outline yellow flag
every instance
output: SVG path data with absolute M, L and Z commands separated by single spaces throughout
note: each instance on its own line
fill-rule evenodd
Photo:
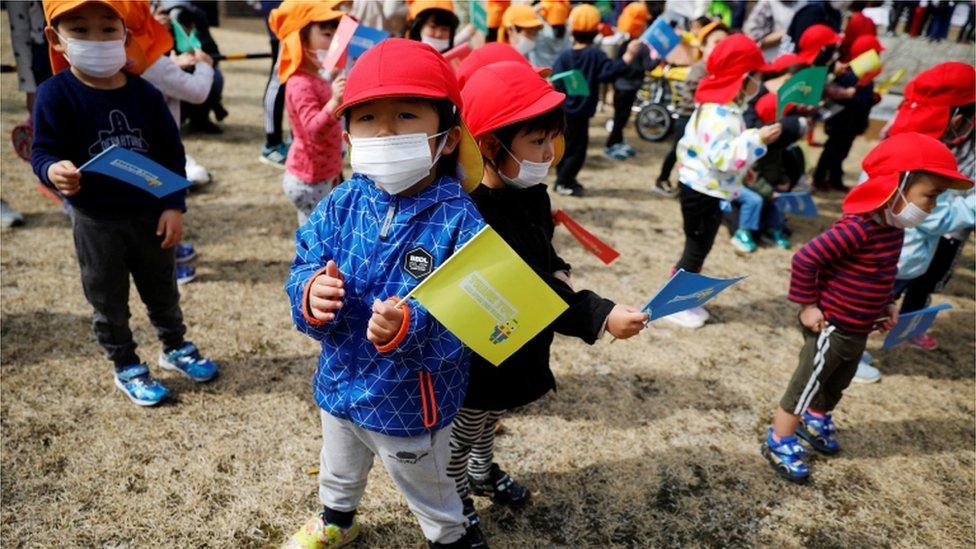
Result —
M 568 306 L 515 252 L 491 227 L 487 225 L 407 295 L 415 297 L 442 324 L 472 350 L 493 364 L 497 366 L 556 319 Z
M 865 52 L 850 61 L 849 66 L 853 73 L 859 78 L 868 73 L 876 71 L 881 69 L 881 60 L 879 54 L 873 49 Z

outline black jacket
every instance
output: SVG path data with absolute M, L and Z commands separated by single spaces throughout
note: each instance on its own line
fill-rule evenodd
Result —
M 540 184 L 526 189 L 505 188 L 493 190 L 481 184 L 471 196 L 485 220 L 514 250 L 569 306 L 554 322 L 500 365 L 496 367 L 477 355 L 472 354 L 469 385 L 463 407 L 479 410 L 505 410 L 531 403 L 555 388 L 555 380 L 549 366 L 549 350 L 555 333 L 578 337 L 591 344 L 595 342 L 614 303 L 586 290 L 576 292 L 552 274 L 561 270 L 569 271 L 570 266 L 556 254 L 551 242 L 554 231 L 550 200 L 545 185 Z

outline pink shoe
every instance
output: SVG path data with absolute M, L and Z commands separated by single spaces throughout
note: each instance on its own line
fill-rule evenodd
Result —
M 928 351 L 935 350 L 939 345 L 938 339 L 927 333 L 926 333 L 914 338 L 909 339 L 909 343 Z

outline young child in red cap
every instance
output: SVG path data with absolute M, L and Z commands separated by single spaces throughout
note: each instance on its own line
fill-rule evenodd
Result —
M 802 438 L 821 454 L 834 455 L 840 450 L 831 414 L 854 375 L 869 334 L 875 330 L 889 331 L 897 322 L 898 313 L 893 301 L 893 291 L 905 228 L 915 226 L 925 219 L 935 206 L 937 197 L 948 188 L 968 189 L 973 185 L 968 177 L 958 172 L 955 158 L 946 146 L 934 138 L 916 133 L 903 133 L 883 141 L 864 158 L 863 165 L 869 179 L 849 192 L 842 205 L 844 216 L 828 230 L 803 246 L 793 257 L 789 299 L 801 306 L 799 320 L 804 337 L 798 365 L 780 402 L 762 448 L 763 454 L 778 474 L 790 481 L 805 482 L 811 474 L 804 458 L 807 452 L 797 438 Z
M 752 164 L 767 151 L 766 145 L 775 141 L 781 133 L 781 125 L 773 124 L 757 129 L 747 129 L 743 118 L 744 104 L 758 93 L 760 84 L 756 74 L 765 63 L 757 44 L 744 35 L 735 34 L 719 42 L 708 58 L 706 75 L 699 84 L 695 97 L 699 105 L 688 122 L 677 150 L 680 186 L 679 193 L 685 238 L 684 251 L 674 268 L 696 273 L 700 271 L 713 244 L 722 220 L 721 200 L 734 200 L 740 193 L 742 182 Z M 708 314 L 702 307 L 696 307 L 665 317 L 671 321 L 685 327 L 698 328 L 707 320 Z
M 490 497 L 497 503 L 513 506 L 523 505 L 530 497 L 528 490 L 514 480 L 494 462 L 494 425 L 505 411 L 534 402 L 556 387 L 549 365 L 549 351 L 555 332 L 580 338 L 592 345 L 606 331 L 623 340 L 641 331 L 647 315 L 630 307 L 618 305 L 587 290 L 574 291 L 569 282 L 570 266 L 558 256 L 551 243 L 554 230 L 551 205 L 544 179 L 561 152 L 564 117 L 561 107 L 565 97 L 525 62 L 504 61 L 485 66 L 472 74 L 461 93 L 464 103 L 463 118 L 479 145 L 485 164 L 485 176 L 471 195 L 487 223 L 566 301 L 570 308 L 532 340 L 497 367 L 474 354 L 471 359 L 471 378 L 464 403 L 456 417 L 452 434 L 450 475 L 454 478 L 475 537 L 482 538 L 471 494 Z
M 331 79 L 331 84 L 320 72 L 342 13 L 329 7 L 329 3 L 286 0 L 270 12 L 268 26 L 281 43 L 278 65 L 278 77 L 285 89 L 285 101 L 293 137 L 287 156 L 282 184 L 283 192 L 297 211 L 298 225 L 304 224 L 315 207 L 342 181 L 342 125 L 336 113 L 342 101 L 346 80 L 342 75 L 325 75 Z
M 398 306 L 399 300 L 485 226 L 468 194 L 482 179 L 481 153 L 460 119 L 461 97 L 450 64 L 428 44 L 390 37 L 367 51 L 349 72 L 343 103 L 335 113 L 345 117 L 353 175 L 320 203 L 296 234 L 296 253 L 286 285 L 295 327 L 322 344 L 313 384 L 315 400 L 320 408 L 323 439 L 318 494 L 324 508 L 290 539 L 289 547 L 339 547 L 355 538 L 359 530 L 354 518 L 374 459 L 378 457 L 419 522 L 430 547 L 469 547 L 462 505 L 448 471 L 451 424 L 463 400 L 468 380 L 468 349 L 413 298 Z

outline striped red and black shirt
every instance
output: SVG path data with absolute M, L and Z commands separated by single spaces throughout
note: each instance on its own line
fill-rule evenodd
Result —
M 868 333 L 872 331 L 878 319 L 886 315 L 886 306 L 890 303 L 904 234 L 903 230 L 879 222 L 868 215 L 844 215 L 829 229 L 800 248 L 793 257 L 789 300 L 804 305 L 816 304 L 823 312 L 826 320 L 841 330 L 854 333 Z

